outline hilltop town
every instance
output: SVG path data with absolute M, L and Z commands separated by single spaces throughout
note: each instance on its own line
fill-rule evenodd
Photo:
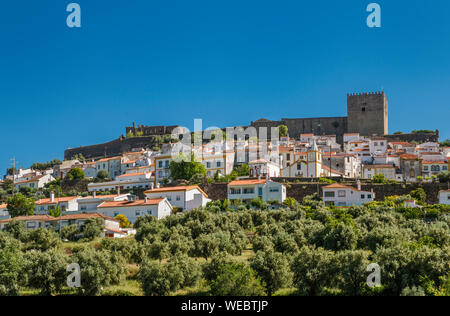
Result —
M 3 191 L 0 217 L 7 223 L 9 216 L 6 203 L 8 195 L 20 193 L 35 199 L 34 215 L 48 215 L 49 209 L 56 206 L 61 208 L 63 215 L 78 215 L 96 213 L 111 217 L 124 214 L 132 224 L 141 215 L 151 215 L 160 219 L 173 213 L 187 211 L 204 206 L 213 199 L 239 200 L 245 203 L 260 198 L 267 202 L 282 204 L 289 195 L 286 189 L 287 184 L 300 182 L 330 184 L 319 191 L 327 205 L 346 206 L 359 205 L 376 200 L 376 191 L 361 191 L 361 184 L 434 183 L 438 186 L 448 182 L 450 149 L 448 141 L 440 144 L 438 131 L 415 131 L 405 134 L 399 132 L 388 135 L 387 98 L 384 92 L 348 94 L 348 117 L 335 118 L 287 119 L 276 121 L 261 119 L 248 126 L 205 132 L 201 132 L 200 141 L 194 141 L 194 134 L 187 131 L 187 137 L 193 136 L 187 143 L 180 141 L 179 134 L 173 135 L 179 126 L 134 126 L 126 128 L 126 136 L 120 140 L 132 146 L 134 140 L 139 147 L 119 147 L 111 156 L 105 147 L 103 156 L 98 154 L 104 144 L 66 150 L 64 162 L 57 160 L 44 164 L 35 163 L 31 168 L 10 169 L 2 181 Z M 449 205 L 449 190 L 437 190 L 437 195 L 428 199 Z M 197 168 L 195 173 L 181 171 L 174 175 L 172 171 L 181 166 L 175 159 L 181 154 L 185 159 L 185 168 Z M 214 183 L 226 183 L 229 188 L 215 187 Z
M 46 294 L 83 295 L 226 295 L 450 295 L 449 219 L 450 205 L 449 140 L 439 142 L 439 131 L 387 132 L 387 97 L 382 93 L 348 94 L 348 117 L 270 120 L 262 119 L 245 126 L 190 131 L 179 126 L 127 126 L 125 135 L 111 142 L 65 150 L 65 161 L 36 162 L 28 168 L 10 168 L 0 184 L 0 265 L 7 274 L 0 278 L 0 295 Z M 382 285 L 365 281 L 372 261 L 382 272 Z M 81 284 L 66 282 L 65 274 L 74 261 L 78 266 Z

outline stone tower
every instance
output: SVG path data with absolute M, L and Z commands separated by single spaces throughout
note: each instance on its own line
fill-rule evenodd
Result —
M 386 96 L 384 92 L 376 92 L 374 93 L 347 94 L 348 131 L 350 133 L 359 133 L 363 136 L 382 135 L 388 134 L 388 104 Z

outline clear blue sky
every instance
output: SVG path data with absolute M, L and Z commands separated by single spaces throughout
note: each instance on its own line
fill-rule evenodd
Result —
M 4 1 L 0 8 L 0 71 L 1 141 L 0 162 L 1 174 L 9 165 L 9 159 L 15 155 L 21 166 L 27 167 L 33 162 L 62 158 L 65 148 L 109 141 L 124 133 L 124 128 L 134 121 L 138 124 L 180 124 L 192 128 L 194 118 L 203 118 L 205 127 L 244 124 L 262 117 L 277 119 L 286 117 L 346 116 L 346 93 L 385 89 L 389 102 L 389 132 L 417 129 L 439 129 L 443 138 L 450 138 L 449 109 L 450 79 L 450 0 L 418 1 L 378 1 L 382 9 L 382 29 L 369 29 L 366 25 L 366 6 L 372 1 L 350 0 L 343 1 L 187 0 L 160 1 L 150 0 L 131 1 L 79 0 L 82 11 L 82 29 L 71 29 L 66 26 L 66 6 L 70 1 L 39 0 L 35 1 Z

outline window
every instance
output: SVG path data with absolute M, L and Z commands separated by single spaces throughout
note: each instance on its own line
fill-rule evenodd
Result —
M 301 165 L 299 162 L 297 165 L 297 170 L 301 170 Z
M 207 162 L 206 166 L 207 168 L 211 168 L 211 163 L 209 162 Z
M 361 194 L 361 199 L 365 199 L 365 195 L 363 194 Z
M 442 166 L 442 170 L 448 170 L 448 167 L 446 166 Z
M 172 200 L 171 196 L 168 196 L 167 199 L 169 201 L 171 201 Z
M 339 190 L 338 193 L 338 197 L 345 197 L 346 195 L 346 191 L 344 190 Z
M 262 187 L 258 188 L 258 195 L 261 196 L 262 196 L 263 192 L 262 193 L 262 188 L 260 188 Z
M 269 192 L 279 192 L 279 188 L 277 187 L 271 187 L 269 190 Z
M 325 192 L 325 197 L 335 197 L 335 192 L 333 191 L 327 191 L 329 192 Z
M 140 216 L 140 211 L 136 210 L 138 211 L 135 211 L 136 216 Z
M 378 146 L 378 143 L 376 142 L 374 142 L 374 146 Z
M 424 166 L 424 171 L 428 171 L 429 170 L 428 166 Z
M 247 188 L 243 189 L 243 194 L 254 194 L 254 189 L 252 188 Z
M 365 112 L 366 110 L 366 108 L 364 107 L 362 107 L 362 112 Z
M 147 213 L 148 215 L 152 215 L 152 211 L 150 210 L 148 210 Z
M 240 194 L 241 192 L 241 190 L 239 189 L 235 189 L 231 188 L 230 190 L 230 194 Z
M 178 194 L 176 197 L 176 201 L 180 201 L 181 199 L 181 198 Z
M 372 197 L 371 193 L 370 195 L 369 193 L 367 196 L 368 199 L 371 199 Z
M 162 168 L 163 164 L 163 161 L 159 161 L 158 164 L 159 168 Z
M 169 160 L 166 160 L 165 163 L 165 167 L 168 168 L 169 166 L 169 162 L 170 164 Z
M 219 162 L 221 161 L 217 162 L 217 166 L 218 168 L 221 167 L 221 162 Z

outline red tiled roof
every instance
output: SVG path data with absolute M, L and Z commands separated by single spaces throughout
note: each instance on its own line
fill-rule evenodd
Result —
M 150 190 L 145 191 L 144 193 L 156 193 L 165 192 L 184 191 L 188 191 L 192 190 L 197 189 L 201 192 L 207 197 L 207 195 L 199 186 L 195 185 L 190 185 L 192 186 L 183 186 L 169 187 L 157 188 Z
M 322 189 L 351 189 L 355 191 L 359 191 L 357 189 L 351 186 L 348 186 L 337 183 L 333 183 L 335 184 L 328 185 L 323 187 Z
M 70 220 L 84 219 L 95 218 L 101 218 L 110 220 L 118 222 L 120 221 L 111 217 L 98 213 L 84 213 L 82 214 L 73 214 L 65 215 L 61 217 L 52 217 L 48 220 L 51 221 Z
M 420 158 L 416 155 L 410 154 L 403 154 L 399 156 L 401 157 L 399 158 L 404 159 L 410 159 L 408 160 L 414 159 L 418 159 Z
M 125 207 L 135 206 L 152 205 L 158 205 L 161 201 L 165 200 L 162 198 L 158 198 L 156 199 L 149 199 L 145 200 L 145 199 L 133 201 L 127 201 L 129 200 L 121 201 L 106 201 L 99 205 L 98 208 L 104 208 Z
M 21 216 L 7 219 L 1 220 L 0 219 L 0 223 L 7 223 L 14 220 L 21 221 L 32 221 L 30 220 L 39 221 L 48 221 L 54 219 L 54 217 L 47 215 L 33 215 L 29 216 Z
M 246 185 L 250 185 L 265 184 L 267 180 L 265 179 L 247 179 L 243 180 L 235 180 L 229 183 L 228 186 L 235 186 Z
M 55 197 L 53 202 L 52 203 L 50 198 L 41 199 L 36 201 L 35 204 L 37 205 L 56 204 L 58 203 L 72 201 L 70 200 L 81 198 L 77 196 L 72 196 L 70 197 Z
M 134 173 L 124 174 L 117 177 L 118 178 L 124 177 L 135 176 L 144 175 L 147 173 L 143 173 L 144 172 L 140 173 Z

